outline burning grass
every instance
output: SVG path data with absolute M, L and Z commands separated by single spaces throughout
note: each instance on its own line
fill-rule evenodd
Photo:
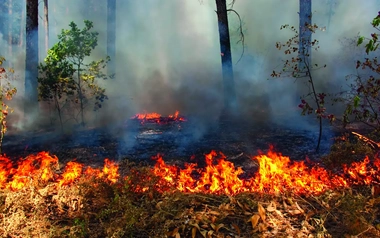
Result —
M 379 236 L 377 215 L 380 204 L 378 189 L 380 161 L 367 159 L 345 166 L 340 173 L 332 173 L 315 164 L 307 164 L 303 162 L 291 162 L 289 158 L 272 151 L 255 157 L 259 165 L 254 177 L 247 177 L 242 168 L 236 167 L 223 154 L 214 151 L 205 156 L 205 166 L 201 167 L 195 164 L 187 164 L 182 168 L 166 164 L 161 154 L 155 157 L 156 165 L 152 168 L 124 161 L 120 165 L 106 159 L 102 169 L 88 167 L 76 162 L 69 162 L 61 170 L 57 158 L 45 152 L 29 156 L 15 164 L 5 157 L 1 158 L 0 169 L 0 214 L 1 218 L 0 233 L 2 237 L 28 237 L 32 236 L 57 237 L 248 237 L 256 236 L 265 237 L 281 237 L 285 236 L 304 237 L 342 237 L 346 235 L 356 235 L 364 237 L 372 237 Z

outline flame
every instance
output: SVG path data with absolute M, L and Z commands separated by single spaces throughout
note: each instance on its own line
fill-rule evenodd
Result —
M 4 156 L 0 156 L 0 189 L 9 189 L 14 191 L 19 190 L 29 185 L 39 186 L 47 185 L 48 182 L 56 183 L 58 188 L 64 186 L 73 184 L 76 181 L 82 176 L 93 177 L 104 180 L 111 183 L 116 183 L 120 176 L 118 172 L 118 165 L 108 159 L 104 159 L 104 166 L 102 170 L 89 167 L 83 172 L 84 165 L 80 163 L 72 161 L 67 163 L 62 174 L 57 173 L 59 168 L 58 159 L 56 156 L 52 156 L 47 152 L 41 152 L 35 155 L 30 155 L 25 158 L 14 163 L 8 158 Z
M 137 114 L 130 119 L 146 120 L 160 119 L 161 115 L 157 113 L 148 113 L 144 114 Z
M 362 161 L 343 166 L 341 173 L 333 173 L 316 164 L 312 165 L 302 161 L 291 161 L 289 157 L 274 152 L 272 147 L 267 154 L 261 154 L 250 158 L 258 162 L 257 171 L 243 171 L 242 167 L 237 167 L 220 152 L 213 151 L 205 155 L 205 166 L 200 167 L 195 163 L 187 163 L 183 168 L 173 165 L 166 164 L 161 153 L 154 157 L 156 164 L 151 170 L 151 174 L 157 177 L 158 181 L 154 188 L 159 192 L 166 192 L 173 188 L 184 193 L 198 193 L 234 195 L 244 192 L 250 192 L 274 194 L 289 192 L 306 195 L 319 194 L 328 190 L 356 185 L 365 185 L 378 184 L 380 180 L 380 158 L 372 161 L 367 157 Z M 41 152 L 35 155 L 30 155 L 14 163 L 5 156 L 0 156 L 0 189 L 9 189 L 15 191 L 30 185 L 37 186 L 45 186 L 49 183 L 54 183 L 59 188 L 72 185 L 81 178 L 90 179 L 99 179 L 108 183 L 113 184 L 124 181 L 132 182 L 127 177 L 121 178 L 118 164 L 105 158 L 103 168 L 84 167 L 82 163 L 71 161 L 66 164 L 62 173 L 59 173 L 58 158 L 46 152 Z M 142 180 L 133 182 L 133 192 L 146 192 L 151 189 L 144 181 L 153 181 L 147 172 L 138 176 Z M 252 177 L 247 174 L 254 174 Z
M 145 113 L 137 114 L 130 118 L 130 119 L 142 121 L 140 122 L 143 123 L 147 121 L 152 122 L 158 123 L 158 124 L 162 123 L 166 123 L 172 121 L 185 121 L 187 120 L 183 117 L 179 115 L 179 111 L 177 111 L 173 114 L 168 115 L 170 116 L 164 117 L 160 114 L 155 112 L 151 113 Z
M 205 156 L 206 167 L 199 169 L 197 164 L 186 164 L 184 169 L 180 169 L 175 166 L 165 164 L 161 156 L 157 162 L 153 173 L 183 192 L 221 194 L 234 195 L 243 192 L 254 192 L 274 194 L 290 191 L 299 194 L 319 194 L 327 190 L 342 187 L 347 187 L 353 185 L 368 185 L 372 183 L 380 181 L 380 159 L 376 159 L 371 167 L 368 157 L 361 162 L 355 162 L 348 166 L 344 166 L 343 174 L 333 174 L 323 168 L 316 165 L 312 167 L 306 165 L 304 161 L 300 161 L 292 162 L 289 157 L 273 152 L 272 149 L 266 155 L 262 154 L 251 158 L 259 162 L 259 166 L 258 170 L 252 178 L 243 178 L 244 172 L 241 167 L 235 167 L 234 164 L 227 160 L 223 153 L 213 151 Z

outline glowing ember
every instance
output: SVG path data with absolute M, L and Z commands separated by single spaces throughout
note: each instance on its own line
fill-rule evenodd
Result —
M 201 168 L 195 163 L 186 164 L 182 169 L 173 165 L 167 165 L 160 154 L 154 157 L 156 164 L 150 171 L 159 179 L 154 188 L 159 192 L 164 192 L 172 188 L 187 193 L 204 193 L 233 195 L 244 192 L 254 192 L 274 194 L 288 192 L 299 194 L 318 194 L 330 189 L 355 185 L 365 185 L 378 184 L 380 180 L 380 158 L 372 162 L 367 157 L 361 162 L 357 162 L 344 166 L 341 174 L 333 174 L 321 167 L 307 165 L 303 162 L 293 162 L 289 158 L 278 153 L 273 152 L 272 149 L 268 152 L 251 158 L 259 163 L 258 169 L 253 177 L 247 178 L 243 169 L 226 160 L 226 156 L 220 152 L 213 151 L 205 156 L 206 165 Z M 128 180 L 127 178 L 121 179 L 118 170 L 118 164 L 105 158 L 103 169 L 99 169 L 88 167 L 84 169 L 84 164 L 72 161 L 67 163 L 62 173 L 58 174 L 58 158 L 50 155 L 46 152 L 41 152 L 36 155 L 31 155 L 15 163 L 4 156 L 0 156 L 0 189 L 18 190 L 30 185 L 37 186 L 45 186 L 49 183 L 55 183 L 58 188 L 71 185 L 81 178 L 90 179 L 98 179 L 110 183 L 115 183 Z M 141 178 L 141 183 L 133 184 L 134 192 L 147 192 L 150 188 L 143 181 L 150 181 L 149 173 L 143 175 L 145 179 Z

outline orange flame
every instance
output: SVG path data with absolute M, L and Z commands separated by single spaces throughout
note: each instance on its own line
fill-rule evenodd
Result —
M 166 117 L 163 117 L 161 114 L 153 112 L 154 113 L 147 113 L 137 114 L 130 118 L 132 119 L 136 119 L 141 121 L 141 123 L 143 123 L 147 121 L 149 121 L 157 123 L 163 123 L 171 121 L 186 121 L 186 119 L 185 118 L 180 116 L 179 113 L 179 111 L 174 112 L 176 113 L 170 115 Z
M 10 159 L 4 156 L 0 156 L 0 189 L 20 190 L 21 189 L 28 185 L 40 186 L 45 185 L 49 182 L 54 182 L 59 187 L 70 185 L 80 178 L 83 174 L 83 164 L 71 161 L 66 164 L 64 171 L 61 175 L 56 173 L 59 166 L 57 157 L 49 155 L 47 152 L 41 152 L 36 155 L 30 155 L 14 164 Z M 118 165 L 114 162 L 110 161 L 109 159 L 105 159 L 105 163 L 103 169 L 101 170 L 88 167 L 83 175 L 88 176 L 93 176 L 97 178 L 102 179 L 111 183 L 115 183 L 119 180 Z
M 146 120 L 159 119 L 160 119 L 161 115 L 157 113 L 148 113 L 144 114 L 137 114 L 130 119 Z
M 178 169 L 177 167 L 165 164 L 161 156 L 157 162 L 155 167 L 153 173 L 176 187 L 180 191 L 194 193 L 208 193 L 234 195 L 243 192 L 255 192 L 275 194 L 290 191 L 299 194 L 318 194 L 330 189 L 341 187 L 346 187 L 355 184 L 360 184 L 367 185 L 379 179 L 380 160 L 378 159 L 373 163 L 376 168 L 370 167 L 368 158 L 361 162 L 356 162 L 349 166 L 344 166 L 344 174 L 336 175 L 330 173 L 322 167 L 315 166 L 310 168 L 303 161 L 299 162 L 293 162 L 287 157 L 270 150 L 267 155 L 259 155 L 251 158 L 259 162 L 259 168 L 254 177 L 243 179 L 244 171 L 239 167 L 236 168 L 233 163 L 229 162 L 223 154 L 213 151 L 209 154 L 205 155 L 206 167 L 202 169 L 198 168 L 196 164 L 187 164 L 184 169 Z
M 249 177 L 241 167 L 236 167 L 232 162 L 228 161 L 225 155 L 220 152 L 213 151 L 205 155 L 205 166 L 201 168 L 195 163 L 186 164 L 184 168 L 166 164 L 160 154 L 154 157 L 156 164 L 151 172 L 160 179 L 154 188 L 159 192 L 164 192 L 171 188 L 187 193 L 205 193 L 233 195 L 244 192 L 254 192 L 275 194 L 289 191 L 299 194 L 318 194 L 330 189 L 355 185 L 369 185 L 380 183 L 380 159 L 371 162 L 367 156 L 362 162 L 355 162 L 350 165 L 345 165 L 341 174 L 334 174 L 317 165 L 311 166 L 302 161 L 291 161 L 289 157 L 273 152 L 272 148 L 267 154 L 261 154 L 251 158 L 259 163 L 256 171 L 247 171 L 255 176 Z M 67 163 L 62 174 L 57 173 L 58 169 L 58 157 L 50 155 L 46 152 L 41 152 L 36 155 L 31 155 L 15 163 L 4 156 L 0 156 L 0 189 L 19 190 L 29 185 L 38 186 L 45 185 L 49 182 L 56 184 L 58 188 L 69 186 L 82 178 L 88 179 L 93 178 L 99 179 L 112 184 L 126 180 L 121 179 L 118 170 L 118 164 L 105 158 L 103 169 L 87 167 L 85 170 L 83 164 L 73 161 Z M 144 181 L 153 178 L 144 173 L 144 178 L 138 183 L 133 185 L 135 192 L 145 192 L 149 190 Z

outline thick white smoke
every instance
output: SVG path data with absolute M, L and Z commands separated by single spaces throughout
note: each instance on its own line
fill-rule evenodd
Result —
M 215 1 L 179 0 L 130 0 L 117 2 L 116 33 L 116 80 L 102 81 L 110 98 L 103 109 L 95 116 L 98 122 L 122 121 L 141 111 L 154 111 L 164 114 L 170 114 L 179 109 L 184 115 L 192 115 L 210 120 L 218 118 L 223 103 L 220 56 Z M 286 56 L 275 48 L 276 41 L 285 41 L 292 35 L 285 30 L 280 30 L 280 26 L 284 24 L 298 26 L 298 0 L 287 1 L 279 0 L 237 0 L 234 8 L 242 17 L 245 37 L 245 47 L 243 57 L 239 63 L 234 65 L 236 88 L 242 110 L 250 120 L 274 120 L 278 122 L 288 117 L 298 117 L 300 112 L 297 108 L 299 96 L 305 94 L 302 80 L 293 83 L 293 79 L 270 79 L 271 71 L 281 69 L 282 61 Z M 322 70 L 316 74 L 317 85 L 320 90 L 328 90 L 345 82 L 345 76 L 354 71 L 354 62 L 347 48 L 342 48 L 341 39 L 354 37 L 359 33 L 366 35 L 372 31 L 369 23 L 377 13 L 377 0 L 365 1 L 347 0 L 343 1 L 323 0 L 313 2 L 313 21 L 321 27 L 327 27 L 327 31 L 315 33 L 314 37 L 319 38 L 321 49 L 313 54 L 313 60 L 321 64 L 327 64 L 327 68 Z M 57 41 L 56 35 L 63 29 L 67 29 L 70 22 L 74 21 L 81 26 L 84 19 L 93 20 L 95 28 L 99 33 L 99 45 L 93 55 L 94 59 L 106 57 L 106 1 L 92 1 L 95 7 L 95 13 L 89 13 L 88 1 L 67 0 L 49 2 L 50 32 L 50 47 Z M 242 51 L 241 45 L 235 43 L 239 40 L 237 16 L 229 12 L 234 64 L 238 60 Z M 40 4 L 40 57 L 45 57 L 42 17 L 42 4 Z M 24 60 L 17 55 L 15 65 L 16 70 L 22 73 Z M 331 1 L 333 14 L 329 17 Z M 21 83 L 20 92 L 24 91 Z M 347 57 L 342 58 L 343 52 Z

